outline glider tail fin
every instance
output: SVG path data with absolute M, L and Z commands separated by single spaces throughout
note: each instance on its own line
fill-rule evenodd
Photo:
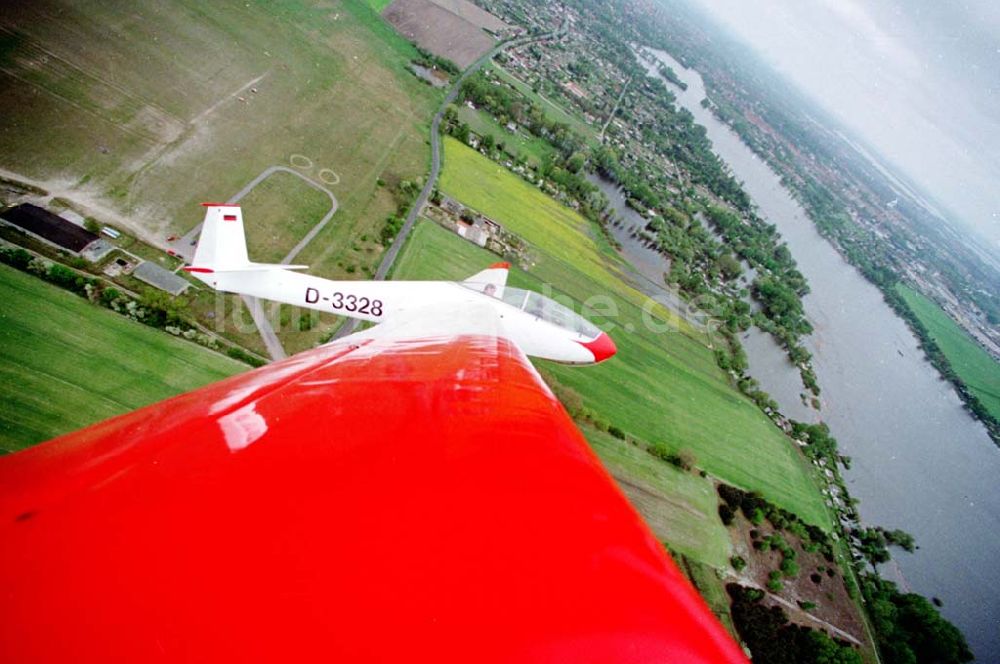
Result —
M 254 263 L 249 260 L 241 208 L 239 206 L 220 203 L 203 203 L 206 210 L 205 216 L 192 264 L 184 270 L 195 273 L 205 273 L 251 271 L 278 269 L 302 269 L 306 266 Z
M 239 206 L 232 205 L 205 203 L 206 212 L 193 263 L 194 267 L 204 267 L 219 271 L 231 269 L 246 268 L 249 264 L 242 212 Z

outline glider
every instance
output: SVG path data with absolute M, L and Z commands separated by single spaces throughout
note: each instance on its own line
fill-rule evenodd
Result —
M 497 263 L 460 283 L 437 281 L 334 281 L 296 272 L 306 266 L 252 263 L 248 257 L 241 209 L 237 205 L 207 204 L 208 208 L 193 262 L 186 270 L 215 289 L 252 296 L 332 313 L 380 324 L 375 336 L 401 333 L 402 326 L 410 336 L 449 333 L 483 333 L 510 340 L 529 356 L 567 363 L 588 364 L 602 361 L 614 355 L 617 349 L 608 335 L 566 306 L 536 292 L 506 287 L 509 263 Z
M 615 351 L 607 336 L 567 309 L 531 310 L 532 297 L 506 287 L 506 267 L 495 266 L 460 284 L 334 282 L 248 261 L 238 208 L 211 206 L 191 271 L 214 287 L 354 315 L 380 324 L 363 332 L 67 435 L 0 459 L 0 660 L 15 661 L 656 662 L 687 664 L 745 662 L 745 657 L 613 482 L 526 355 L 580 364 L 603 360 Z

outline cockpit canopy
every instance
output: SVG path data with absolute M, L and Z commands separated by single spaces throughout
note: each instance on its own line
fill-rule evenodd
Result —
M 501 290 L 500 299 L 505 303 L 543 320 L 565 329 L 570 330 L 588 339 L 593 339 L 602 332 L 598 327 L 576 313 L 572 309 L 534 291 L 504 286 Z M 485 294 L 496 297 L 497 293 L 489 287 L 483 288 L 477 284 L 474 288 Z

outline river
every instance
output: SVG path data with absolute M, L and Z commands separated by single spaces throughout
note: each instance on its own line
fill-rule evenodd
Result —
M 781 184 L 777 175 L 728 127 L 700 105 L 706 91 L 699 73 L 687 69 L 663 51 L 650 51 L 662 62 L 671 67 L 688 86 L 685 92 L 667 82 L 679 101 L 706 129 L 716 152 L 730 167 L 765 218 L 777 226 L 813 291 L 803 299 L 805 310 L 816 331 L 804 343 L 811 353 L 822 391 L 820 412 L 804 405 L 800 396 L 804 390 L 798 373 L 770 337 L 755 330 L 743 339 L 753 376 L 780 403 L 785 414 L 800 420 L 824 420 L 853 464 L 844 474 L 852 495 L 860 500 L 861 519 L 868 524 L 902 529 L 914 535 L 919 548 L 913 555 L 892 548 L 893 562 L 883 570 L 885 577 L 898 581 L 902 589 L 943 600 L 942 614 L 962 629 L 979 661 L 1000 661 L 1000 454 L 983 427 L 966 412 L 952 388 L 925 359 L 907 325 L 885 304 L 879 291 L 850 266 L 818 232 L 797 202 Z M 656 65 L 643 62 L 651 75 L 658 76 Z

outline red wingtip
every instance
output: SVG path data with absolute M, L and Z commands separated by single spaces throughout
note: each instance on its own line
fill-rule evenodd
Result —
M 598 337 L 589 342 L 578 342 L 592 353 L 595 359 L 595 363 L 601 362 L 615 355 L 617 351 L 616 346 L 611 338 L 605 332 L 601 332 Z
M 196 273 L 214 273 L 214 270 L 210 268 L 198 267 L 190 266 L 186 266 L 182 268 L 185 272 Z
M 490 265 L 490 269 L 510 269 L 511 265 L 509 262 L 498 262 Z

